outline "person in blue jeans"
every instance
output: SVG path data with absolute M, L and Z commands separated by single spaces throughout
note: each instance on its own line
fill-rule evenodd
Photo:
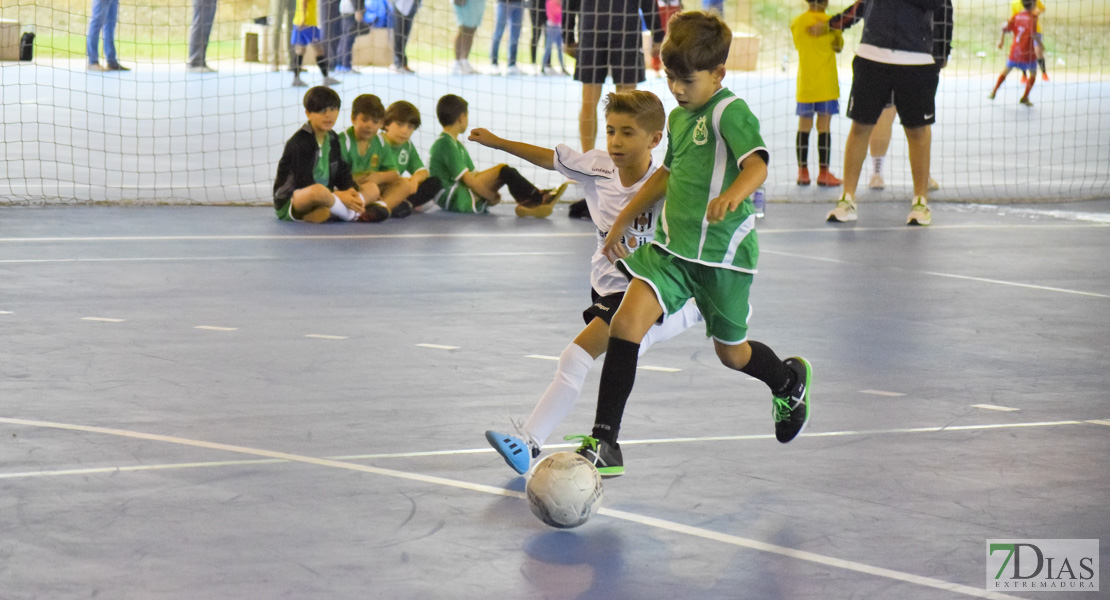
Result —
M 495 29 L 492 40 L 491 61 L 497 75 L 499 48 L 507 21 L 510 28 L 510 35 L 508 47 L 508 65 L 506 75 L 518 75 L 522 73 L 517 64 L 517 56 L 518 44 L 522 27 L 522 21 L 523 11 L 522 0 L 498 0 L 496 7 L 496 14 Z
M 87 67 L 89 71 L 127 71 L 131 69 L 121 65 L 117 59 L 114 36 L 118 18 L 119 0 L 93 0 L 92 7 L 92 13 L 89 20 L 87 35 L 87 53 L 88 63 Z M 103 34 L 103 47 L 107 66 L 101 66 L 99 62 L 99 45 L 101 34 Z

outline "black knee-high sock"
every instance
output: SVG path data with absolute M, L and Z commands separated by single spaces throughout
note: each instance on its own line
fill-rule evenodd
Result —
M 770 348 L 758 341 L 748 341 L 751 351 L 751 356 L 746 366 L 740 371 L 766 383 L 776 396 L 783 396 L 796 382 L 796 373 L 784 364 Z
M 299 74 L 302 70 L 303 60 L 303 55 L 294 54 L 292 58 L 292 69 L 295 76 L 299 76 Z
M 416 192 L 409 196 L 407 199 L 414 207 L 420 206 L 434 199 L 439 192 L 443 189 L 443 185 L 437 177 L 430 177 L 422 182 L 418 187 Z
M 830 163 L 831 143 L 831 132 L 818 132 L 818 143 L 819 167 L 828 168 Z
M 616 445 L 623 413 L 634 384 L 640 344 L 613 337 L 610 337 L 607 351 L 602 369 L 595 420 L 592 436 Z
M 1045 61 L 1044 57 L 1042 57 L 1037 59 L 1038 65 L 1039 65 L 1042 72 L 1047 73 L 1047 70 Z
M 799 167 L 807 167 L 808 163 L 809 143 L 810 132 L 806 131 L 798 131 L 796 138 L 796 150 L 798 163 Z
M 531 183 L 514 168 L 507 166 L 503 166 L 499 173 L 499 181 L 504 183 L 509 189 L 511 196 L 518 202 L 533 200 L 538 200 L 542 198 L 542 192 Z
M 326 54 L 321 54 L 316 56 L 316 61 L 322 75 L 326 77 L 328 74 L 328 68 L 327 66 L 328 62 Z

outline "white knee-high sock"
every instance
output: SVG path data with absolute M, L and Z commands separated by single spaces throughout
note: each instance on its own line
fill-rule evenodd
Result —
M 580 394 L 586 377 L 595 360 L 591 355 L 578 345 L 571 343 L 562 352 L 554 378 L 535 407 L 522 429 L 523 433 L 538 447 L 542 445 L 558 424 L 562 422 L 572 409 Z
M 885 156 L 873 156 L 873 173 L 881 176 L 883 172 L 883 168 L 884 160 Z
M 334 201 L 330 209 L 331 214 L 337 218 L 344 221 L 354 221 L 358 216 L 359 214 L 347 208 L 338 197 L 333 195 Z
M 687 302 L 680 311 L 667 317 L 662 324 L 654 325 L 649 329 L 641 342 L 639 353 L 641 357 L 651 345 L 668 340 L 698 323 L 703 322 L 704 318 L 700 312 L 695 302 L 691 300 Z

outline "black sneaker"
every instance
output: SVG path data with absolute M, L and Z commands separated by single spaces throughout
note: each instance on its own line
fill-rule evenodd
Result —
M 624 474 L 623 459 L 619 444 L 611 445 L 607 442 L 587 435 L 570 435 L 563 438 L 568 441 L 581 440 L 581 444 L 575 452 L 584 457 L 594 465 L 602 477 L 616 477 Z
M 773 418 L 775 422 L 776 437 L 780 443 L 789 443 L 802 432 L 808 422 L 810 414 L 810 387 L 812 379 L 812 367 L 803 357 L 790 357 L 783 362 L 798 375 L 796 383 L 785 397 L 774 396 L 773 401 Z
M 414 207 L 408 200 L 404 200 L 391 211 L 391 218 L 398 219 L 406 218 L 414 213 Z

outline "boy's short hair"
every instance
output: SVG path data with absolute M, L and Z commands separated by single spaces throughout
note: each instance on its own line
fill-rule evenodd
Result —
M 1031 10 L 1034 8 L 1035 4 L 1035 0 L 1023 0 L 1022 3 L 1023 7 L 1027 10 Z
M 720 17 L 715 14 L 702 11 L 687 11 L 674 16 L 668 23 L 668 31 L 661 49 L 661 57 L 666 69 L 679 76 L 687 76 L 697 71 L 711 71 L 725 64 L 732 42 L 732 32 Z
M 664 129 L 666 121 L 666 114 L 661 100 L 652 92 L 641 90 L 634 90 L 626 92 L 614 92 L 607 95 L 604 111 L 606 116 L 613 114 L 623 114 L 632 116 L 638 125 L 650 133 L 660 132 Z
M 316 86 L 309 89 L 304 96 L 303 103 L 307 112 L 316 113 L 323 113 L 330 109 L 334 109 L 338 110 L 341 106 L 341 99 L 337 92 L 326 86 Z
M 446 127 L 452 125 L 457 122 L 460 117 L 468 112 L 468 104 L 465 99 L 453 94 L 447 94 L 440 98 L 437 103 L 436 110 L 437 119 L 442 126 Z
M 355 98 L 352 104 L 352 122 L 358 115 L 363 115 L 373 120 L 378 121 L 383 120 L 385 115 L 385 109 L 380 99 L 376 95 L 370 94 L 362 94 Z
M 411 103 L 403 100 L 394 102 L 386 109 L 385 113 L 383 126 L 387 126 L 391 123 L 395 122 L 412 124 L 417 129 L 421 124 L 420 111 Z

